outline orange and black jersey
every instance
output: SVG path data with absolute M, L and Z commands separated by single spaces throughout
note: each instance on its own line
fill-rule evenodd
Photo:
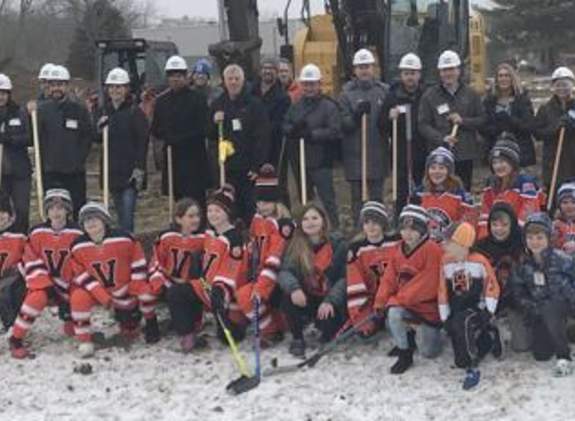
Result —
M 74 241 L 72 248 L 73 281 L 75 285 L 86 288 L 90 292 L 103 304 L 109 302 L 112 297 L 119 299 L 126 296 L 130 283 L 136 281 L 147 281 L 147 267 L 145 257 L 141 245 L 129 234 L 123 231 L 111 229 L 107 232 L 101 244 L 94 243 L 86 233 Z
M 26 236 L 23 234 L 14 232 L 9 228 L 1 232 L 0 233 L 0 277 L 6 276 L 15 269 L 19 270 L 21 272 L 23 271 L 21 265 L 22 260 L 24 253 L 26 241 Z
M 202 232 L 197 232 L 187 236 L 183 234 L 175 229 L 169 229 L 161 233 L 154 246 L 153 255 L 149 270 L 150 276 L 150 281 L 153 286 L 154 291 L 158 291 L 163 286 L 169 287 L 174 283 L 186 283 L 201 276 L 201 268 L 203 252 L 206 238 L 206 234 Z
M 69 261 L 71 250 L 71 245 L 82 233 L 78 226 L 72 223 L 67 224 L 62 230 L 57 231 L 52 228 L 49 222 L 45 222 L 34 227 L 30 230 L 23 259 L 25 271 L 25 277 L 28 289 L 44 289 L 50 287 L 55 286 L 59 292 L 65 293 L 69 290 L 70 266 Z

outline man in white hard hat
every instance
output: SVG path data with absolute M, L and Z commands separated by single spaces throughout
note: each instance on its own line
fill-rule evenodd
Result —
M 49 95 L 49 85 L 50 75 L 53 68 L 55 64 L 49 63 L 45 63 L 41 68 L 38 75 L 39 90 L 39 94 L 38 99 L 40 101 L 48 99 Z
M 7 193 L 13 203 L 16 216 L 14 227 L 18 232 L 27 233 L 29 220 L 30 195 L 31 183 L 31 166 L 27 151 L 30 142 L 29 119 L 25 110 L 15 103 L 12 97 L 13 86 L 10 78 L 6 75 L 0 73 L 0 144 L 3 150 L 3 157 L 1 165 L 2 179 L 1 190 Z
M 426 140 L 427 147 L 429 151 L 441 146 L 446 146 L 454 149 L 456 160 L 455 172 L 462 180 L 467 191 L 471 189 L 473 174 L 473 160 L 480 157 L 480 148 L 478 136 L 478 132 L 484 124 L 486 119 L 480 96 L 470 88 L 464 84 L 461 78 L 461 69 L 462 63 L 458 53 L 447 49 L 440 55 L 437 66 L 439 73 L 439 84 L 427 90 L 421 99 L 418 118 L 420 132 Z M 457 132 L 454 137 L 454 129 L 457 125 Z
M 565 128 L 565 137 L 559 165 L 557 187 L 564 181 L 575 176 L 575 170 L 573 164 L 575 160 L 575 100 L 573 93 L 575 78 L 573 71 L 567 67 L 556 68 L 552 75 L 552 96 L 547 103 L 539 108 L 536 118 L 536 138 L 543 141 L 543 179 L 548 188 L 551 182 L 552 170 L 556 156 L 558 141 L 561 130 Z
M 337 103 L 321 93 L 321 71 L 315 64 L 307 64 L 301 70 L 299 80 L 303 94 L 302 98 L 296 103 L 291 105 L 284 122 L 284 132 L 288 140 L 288 152 L 293 171 L 299 179 L 299 141 L 302 137 L 305 141 L 306 169 L 308 188 L 308 197 L 314 193 L 313 188 L 317 189 L 317 193 L 328 213 L 332 226 L 337 229 L 339 225 L 339 221 L 333 181 L 333 162 L 336 150 L 342 137 L 340 112 Z M 299 181 L 297 187 L 301 189 Z
M 385 139 L 391 138 L 393 121 L 397 118 L 398 130 L 398 179 L 398 199 L 396 203 L 397 216 L 406 204 L 409 197 L 413 192 L 413 187 L 421 184 L 425 167 L 427 153 L 425 140 L 421 135 L 417 127 L 419 103 L 424 89 L 421 82 L 422 74 L 422 61 L 415 53 L 408 53 L 401 58 L 399 65 L 399 81 L 392 84 L 390 92 L 384 105 L 382 114 L 383 134 Z M 410 144 L 408 144 L 407 131 L 410 127 Z
M 236 199 L 238 216 L 249 226 L 256 209 L 255 191 L 254 183 L 261 166 L 267 162 L 271 140 L 271 123 L 266 109 L 261 99 L 252 94 L 246 86 L 244 70 L 238 64 L 231 64 L 226 67 L 223 72 L 224 93 L 213 103 L 210 112 L 209 138 L 214 144 L 218 143 L 220 124 L 222 128 L 224 139 L 230 141 L 233 145 L 233 152 L 225 160 L 226 182 L 232 185 L 236 191 Z M 273 139 L 274 142 L 282 139 Z
M 106 96 L 104 106 L 96 111 L 95 119 L 98 123 L 98 130 L 100 134 L 107 125 L 109 132 L 109 187 L 114 203 L 120 227 L 129 232 L 134 232 L 134 217 L 138 193 L 145 188 L 145 178 L 146 160 L 149 131 L 148 121 L 143 111 L 135 103 L 130 91 L 130 76 L 124 68 L 114 68 L 108 74 L 105 82 Z
M 64 66 L 56 65 L 51 68 L 49 79 L 50 100 L 39 102 L 38 107 L 38 121 L 44 189 L 65 188 L 70 192 L 74 205 L 74 216 L 86 201 L 86 162 L 95 133 L 90 114 L 84 105 L 77 101 L 72 100 L 69 96 L 70 73 Z
M 383 141 L 379 128 L 382 107 L 387 97 L 388 87 L 375 78 L 375 58 L 371 51 L 364 49 L 360 49 L 355 53 L 353 61 L 355 79 L 348 82 L 344 85 L 339 100 L 343 135 L 342 146 L 342 152 L 346 179 L 350 185 L 353 220 L 359 222 L 359 214 L 362 204 L 362 119 L 365 114 L 367 120 L 367 174 L 368 200 L 382 201 L 384 179 L 388 170 L 388 143 Z
M 173 164 L 174 194 L 176 200 L 186 197 L 193 198 L 203 206 L 205 202 L 205 192 L 209 185 L 209 173 L 205 140 L 208 117 L 208 109 L 206 96 L 202 92 L 190 89 L 188 81 L 188 67 L 186 62 L 181 56 L 171 56 L 164 67 L 168 81 L 169 89 L 157 98 L 152 122 L 151 131 L 155 138 L 160 139 L 164 144 L 163 154 L 166 158 L 169 145 L 171 148 Z M 164 164 L 162 175 L 162 188 L 164 196 L 168 194 L 168 167 Z

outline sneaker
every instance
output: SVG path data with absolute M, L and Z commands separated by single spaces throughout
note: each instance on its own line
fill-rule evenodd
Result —
M 78 349 L 81 358 L 87 358 L 91 357 L 95 354 L 95 350 L 94 343 L 92 342 L 83 342 L 79 344 Z
M 463 390 L 469 390 L 477 386 L 480 380 L 480 371 L 477 369 L 473 369 L 471 368 L 466 370 L 466 375 L 463 382 Z
M 294 339 L 291 343 L 289 347 L 289 353 L 296 357 L 301 358 L 305 357 L 306 345 L 304 339 Z
M 410 368 L 413 364 L 413 350 L 409 349 L 405 350 L 398 349 L 398 359 L 394 365 L 390 369 L 390 374 L 402 374 Z
M 14 337 L 10 337 L 9 342 L 11 356 L 16 359 L 25 359 L 29 357 L 31 352 L 27 349 L 24 345 L 21 339 L 18 339 Z
M 144 334 L 146 343 L 150 344 L 157 343 L 160 339 L 160 333 L 157 318 L 153 317 L 154 318 L 146 319 L 144 329 Z
M 563 359 L 558 359 L 554 368 L 553 369 L 553 373 L 554 377 L 563 377 L 570 376 L 573 372 L 573 365 L 571 360 Z
M 63 331 L 66 336 L 70 337 L 74 337 L 75 333 L 74 327 L 74 323 L 71 321 L 65 321 L 63 325 Z

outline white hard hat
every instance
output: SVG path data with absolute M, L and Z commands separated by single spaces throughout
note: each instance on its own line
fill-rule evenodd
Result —
M 5 91 L 11 91 L 13 87 L 11 80 L 7 75 L 0 73 L 0 90 Z
M 63 81 L 67 82 L 70 81 L 70 74 L 67 68 L 63 66 L 59 65 L 54 65 L 50 71 L 49 80 L 54 81 Z
M 356 52 L 354 56 L 353 63 L 354 66 L 359 65 L 369 64 L 373 64 L 375 63 L 375 59 L 372 53 L 367 49 L 361 49 Z
M 445 50 L 440 56 L 438 62 L 437 68 L 441 70 L 442 69 L 452 68 L 461 66 L 461 60 L 458 54 L 451 50 Z
M 552 81 L 554 81 L 560 79 L 570 79 L 575 82 L 575 77 L 574 73 L 568 68 L 563 66 L 559 67 L 553 72 L 552 77 Z
M 186 62 L 185 59 L 180 56 L 175 55 L 170 57 L 167 61 L 165 66 L 165 70 L 166 72 L 171 71 L 182 71 L 186 72 L 188 71 L 188 67 Z
M 402 57 L 398 66 L 400 70 L 422 70 L 422 64 L 421 60 L 416 54 L 412 53 L 408 53 Z
M 321 80 L 321 72 L 318 66 L 314 64 L 306 64 L 301 70 L 300 74 L 299 81 L 306 82 L 316 82 Z
M 109 72 L 105 82 L 106 85 L 126 85 L 130 83 L 130 78 L 127 72 L 122 68 L 114 68 Z
M 45 63 L 41 68 L 38 77 L 39 80 L 49 80 L 51 71 L 53 69 L 54 65 L 55 64 L 49 63 Z

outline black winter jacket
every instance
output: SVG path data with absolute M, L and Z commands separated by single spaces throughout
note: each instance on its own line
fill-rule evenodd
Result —
M 29 121 L 26 111 L 10 100 L 6 107 L 0 107 L 0 142 L 4 148 L 3 153 L 2 174 L 14 176 L 20 178 L 29 177 L 31 172 L 31 166 L 27 151 L 27 147 L 31 144 Z

